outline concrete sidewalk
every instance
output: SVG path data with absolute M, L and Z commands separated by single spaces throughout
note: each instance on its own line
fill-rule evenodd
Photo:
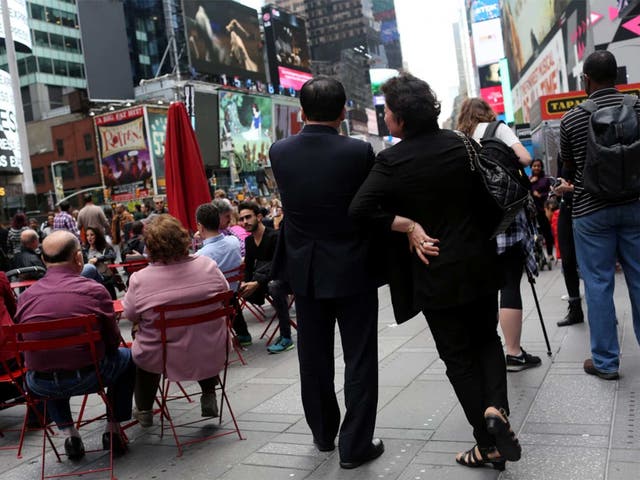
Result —
M 553 358 L 548 358 L 530 287 L 524 280 L 525 317 L 522 346 L 544 358 L 542 367 L 508 375 L 513 425 L 523 445 L 523 460 L 509 464 L 502 474 L 489 468 L 471 469 L 456 465 L 454 453 L 470 448 L 475 442 L 438 357 L 433 341 L 422 315 L 398 327 L 394 322 L 387 289 L 380 291 L 379 349 L 380 359 L 380 400 L 376 434 L 384 440 L 387 452 L 379 459 L 358 469 L 340 470 L 337 453 L 320 453 L 314 448 L 301 405 L 296 350 L 277 355 L 268 355 L 263 340 L 257 340 L 264 325 L 249 321 L 255 343 L 245 352 L 248 365 L 233 364 L 229 371 L 227 390 L 245 439 L 231 435 L 186 448 L 180 458 L 170 436 L 160 440 L 157 426 L 145 431 L 136 426 L 127 431 L 131 441 L 129 454 L 116 460 L 116 475 L 121 479 L 172 479 L 176 478 L 236 480 L 335 479 L 383 479 L 416 480 L 439 479 L 615 480 L 640 478 L 640 354 L 631 323 L 631 310 L 623 276 L 618 274 L 616 297 L 623 357 L 620 381 L 607 381 L 583 374 L 582 363 L 589 355 L 587 324 L 558 328 L 555 323 L 566 314 L 567 303 L 559 298 L 566 292 L 559 267 L 542 273 L 536 285 L 552 346 Z M 5 479 L 30 479 L 39 477 L 41 436 L 34 431 L 28 435 L 26 451 L 21 461 L 15 458 L 15 451 L 1 451 L 0 478 Z M 58 465 L 49 454 L 47 468 L 49 474 L 85 467 L 89 462 L 104 463 L 104 459 L 88 455 L 78 466 L 65 461 Z M 177 402 L 171 407 L 184 418 L 199 415 L 199 402 Z M 4 429 L 21 422 L 20 408 L 0 412 L 0 428 Z M 102 426 L 98 422 L 83 432 L 86 448 L 97 447 Z M 343 367 L 340 348 L 336 348 L 337 389 L 341 390 Z M 0 446 L 15 442 L 17 433 L 6 431 Z M 91 413 L 100 413 L 93 398 Z

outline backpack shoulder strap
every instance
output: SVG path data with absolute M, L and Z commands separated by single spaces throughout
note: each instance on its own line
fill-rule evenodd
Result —
M 591 114 L 592 114 L 598 110 L 598 106 L 595 101 L 591 100 L 593 99 L 589 99 L 579 104 L 578 107 L 582 109 Z
M 626 106 L 633 107 L 635 106 L 639 98 L 634 95 L 626 94 L 623 97 L 622 102 L 621 104 Z
M 484 133 L 481 139 L 482 140 L 495 137 L 495 134 L 502 121 L 493 121 L 488 124 Z

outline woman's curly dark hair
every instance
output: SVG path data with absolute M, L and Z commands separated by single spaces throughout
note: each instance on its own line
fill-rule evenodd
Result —
M 181 260 L 189 255 L 190 238 L 187 231 L 176 218 L 168 214 L 163 214 L 154 217 L 147 223 L 144 229 L 144 239 L 146 248 L 148 251 L 149 260 L 153 262 L 169 263 Z
M 403 134 L 410 136 L 415 134 L 438 130 L 438 117 L 441 112 L 441 105 L 428 83 L 408 73 L 404 73 L 385 82 L 381 88 L 384 94 L 386 106 L 395 116 L 399 121 L 403 121 Z

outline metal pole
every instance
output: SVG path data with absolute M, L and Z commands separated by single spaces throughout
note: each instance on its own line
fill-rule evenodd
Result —
M 2 17 L 5 34 L 5 42 L 9 72 L 11 77 L 16 116 L 17 129 L 22 168 L 22 185 L 24 194 L 35 194 L 35 189 L 32 174 L 25 120 L 20 88 L 20 81 L 14 44 L 10 21 L 10 14 L 7 0 L 0 0 L 0 4 L 2 7 Z

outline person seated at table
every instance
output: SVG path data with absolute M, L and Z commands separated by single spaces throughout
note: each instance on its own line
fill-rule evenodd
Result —
M 153 308 L 164 305 L 191 303 L 211 298 L 220 293 L 229 290 L 229 285 L 215 262 L 210 257 L 189 255 L 190 239 L 188 233 L 176 218 L 166 214 L 156 216 L 145 225 L 144 238 L 150 265 L 132 274 L 128 289 L 123 299 L 124 317 L 133 322 L 137 332 L 131 348 L 134 361 L 137 366 L 135 393 L 136 410 L 134 414 L 142 427 L 152 426 L 152 408 L 163 370 L 163 348 L 160 331 L 154 323 L 160 316 Z M 215 329 L 209 324 L 172 328 L 167 331 L 166 358 L 166 375 L 170 381 L 198 381 L 202 389 L 201 404 L 202 417 L 217 417 L 218 413 L 215 390 L 219 373 L 224 367 L 226 351 L 227 331 L 225 321 L 220 321 Z M 196 314 L 211 311 L 210 306 L 186 312 Z
M 18 281 L 33 280 L 37 280 L 43 277 L 45 266 L 41 259 L 39 246 L 40 244 L 37 232 L 32 229 L 26 229 L 20 235 L 21 248 L 19 253 L 14 256 L 12 263 L 12 269 L 20 269 L 28 267 L 40 267 L 44 270 L 40 272 L 29 272 L 19 274 Z
M 142 258 L 143 256 L 145 247 L 143 233 L 144 226 L 143 222 L 138 220 L 133 222 L 131 226 L 131 232 L 132 236 L 126 243 L 122 249 L 121 253 L 122 261 L 125 262 L 132 257 L 137 257 Z
M 100 230 L 90 227 L 85 230 L 86 242 L 83 248 L 83 255 L 87 264 L 94 265 L 100 276 L 96 279 L 105 286 L 111 296 L 112 300 L 117 298 L 115 287 L 115 280 L 114 273 L 108 268 L 108 264 L 114 263 L 116 256 L 114 248 L 108 244 L 104 235 Z
M 108 390 L 113 416 L 107 411 L 108 420 L 102 439 L 103 449 L 109 449 L 112 440 L 114 454 L 126 453 L 126 443 L 121 434 L 120 423 L 130 419 L 135 370 L 129 349 L 120 347 L 120 333 L 115 317 L 113 303 L 105 287 L 94 281 L 81 276 L 84 264 L 82 252 L 78 239 L 69 231 L 55 231 L 46 237 L 42 245 L 43 259 L 47 267 L 46 275 L 23 293 L 19 298 L 15 324 L 29 324 L 76 316 L 94 314 L 97 319 L 97 327 L 101 334 L 101 340 L 96 343 L 100 375 Z M 74 460 L 82 458 L 85 452 L 84 445 L 78 431 L 75 427 L 69 404 L 69 397 L 95 392 L 99 386 L 94 368 L 90 346 L 72 346 L 64 350 L 29 352 L 25 354 L 26 384 L 34 395 L 47 398 L 47 411 L 65 437 L 64 449 L 69 459 Z M 37 340 L 48 338 L 39 333 L 30 333 L 27 340 Z

